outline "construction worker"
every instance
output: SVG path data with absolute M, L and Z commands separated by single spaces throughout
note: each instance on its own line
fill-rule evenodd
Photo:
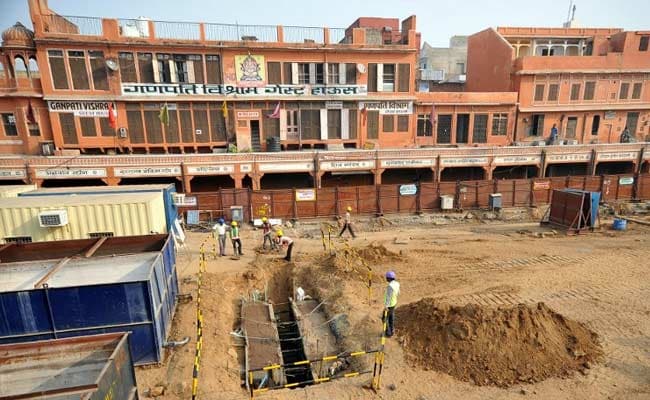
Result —
M 290 262 L 292 253 L 293 245 L 294 243 L 292 239 L 287 236 L 284 236 L 283 231 L 281 230 L 276 231 L 277 236 L 277 240 L 278 244 L 282 247 L 287 247 L 287 251 L 284 260 Z
M 392 337 L 394 333 L 394 310 L 397 304 L 398 297 L 400 290 L 400 284 L 396 279 L 396 275 L 394 271 L 388 271 L 385 276 L 386 280 L 388 283 L 385 294 L 384 303 L 384 311 L 383 315 L 386 319 L 386 326 L 385 337 Z
M 274 240 L 273 242 L 272 234 L 271 225 L 266 217 L 262 217 L 263 240 L 263 249 L 266 250 L 266 244 L 268 240 L 270 248 L 272 250 L 277 247 L 276 246 Z
M 238 224 L 236 221 L 232 221 L 231 224 L 230 234 L 230 238 L 232 242 L 234 251 L 234 255 L 237 256 L 237 255 L 241 256 L 243 255 L 242 248 L 242 243 L 239 234 L 239 229 Z
M 226 240 L 226 233 L 227 227 L 223 218 L 219 218 L 218 223 L 213 226 L 213 234 L 214 238 L 218 241 L 219 245 L 220 256 L 225 256 Z
M 352 207 L 348 206 L 346 210 L 345 218 L 345 222 L 343 227 L 339 234 L 339 237 L 341 237 L 343 233 L 347 230 L 349 230 L 350 234 L 351 234 L 352 238 L 356 238 L 356 236 L 352 228 L 351 219 L 351 215 Z

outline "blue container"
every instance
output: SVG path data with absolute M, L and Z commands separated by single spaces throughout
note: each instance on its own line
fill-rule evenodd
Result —
M 116 332 L 131 332 L 130 344 L 134 365 L 152 364 L 163 360 L 163 345 L 170 330 L 177 302 L 178 288 L 173 239 L 169 235 L 161 250 L 120 256 L 105 256 L 89 258 L 73 258 L 49 277 L 46 287 L 33 287 L 60 259 L 10 263 L 2 264 L 0 271 L 0 344 L 14 343 Z
M 625 231 L 627 226 L 627 220 L 623 219 L 620 219 L 616 218 L 618 219 L 614 219 L 613 225 L 613 229 L 619 231 Z
M 28 192 L 21 193 L 20 196 L 44 196 L 67 195 L 100 194 L 114 194 L 135 193 L 162 192 L 166 217 L 167 232 L 171 232 L 174 228 L 174 222 L 178 215 L 178 209 L 173 200 L 173 194 L 177 192 L 174 184 L 153 184 L 151 185 L 136 185 L 114 186 L 99 186 L 77 187 L 53 188 L 43 188 Z

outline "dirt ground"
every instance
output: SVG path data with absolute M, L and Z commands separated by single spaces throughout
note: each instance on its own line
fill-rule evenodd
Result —
M 387 341 L 382 387 L 378 395 L 362 387 L 371 380 L 368 375 L 293 390 L 287 389 L 260 394 L 255 398 L 280 399 L 521 399 L 650 399 L 650 268 L 649 226 L 630 223 L 626 232 L 606 230 L 572 237 L 540 228 L 535 222 L 511 223 L 458 218 L 456 223 L 419 223 L 418 217 L 393 220 L 388 216 L 385 223 L 358 227 L 358 238 L 347 242 L 351 248 L 363 249 L 369 246 L 384 246 L 391 254 L 374 253 L 369 265 L 373 270 L 373 287 L 369 304 L 366 274 L 362 270 L 341 268 L 340 262 L 327 261 L 317 223 L 302 224 L 297 228 L 284 228 L 285 233 L 296 240 L 294 264 L 286 264 L 278 254 L 260 255 L 253 250 L 262 242 L 261 232 L 247 229 L 242 232 L 244 255 L 239 261 L 228 258 L 209 259 L 203 290 L 202 306 L 205 324 L 199 386 L 200 399 L 247 399 L 247 393 L 241 386 L 242 339 L 230 333 L 238 328 L 239 303 L 256 290 L 260 293 L 286 288 L 293 284 L 303 286 L 309 294 L 325 300 L 323 308 L 327 315 L 345 314 L 350 327 L 344 331 L 340 346 L 348 350 L 378 347 L 382 291 L 381 275 L 388 269 L 394 269 L 401 284 L 400 304 L 412 303 L 428 297 L 453 306 L 475 304 L 491 308 L 543 302 L 553 311 L 583 324 L 598 335 L 604 354 L 602 361 L 566 378 L 550 378 L 534 384 L 516 384 L 507 388 L 480 386 L 458 380 L 447 374 L 409 362 L 399 338 L 400 320 L 396 321 L 397 336 Z M 190 335 L 190 344 L 170 351 L 163 365 L 140 368 L 136 371 L 140 393 L 145 395 L 155 385 L 165 385 L 165 394 L 158 399 L 190 399 L 195 337 L 195 303 L 179 305 L 171 337 L 176 340 Z M 204 233 L 188 233 L 187 249 L 180 250 L 177 267 L 182 284 L 181 292 L 196 295 L 199 244 L 208 236 Z M 340 249 L 346 248 L 346 242 L 337 238 L 333 243 Z M 608 227 L 612 221 L 602 221 Z

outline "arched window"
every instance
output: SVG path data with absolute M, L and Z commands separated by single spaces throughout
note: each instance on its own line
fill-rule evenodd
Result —
M 24 60 L 21 56 L 16 56 L 14 60 L 14 69 L 15 77 L 18 78 L 24 78 L 28 76 L 27 67 Z
M 36 58 L 32 56 L 32 57 L 29 58 L 28 69 L 29 67 L 29 76 L 32 78 L 40 78 L 40 72 L 38 66 L 38 64 Z
M 5 79 L 6 77 L 5 72 L 4 65 L 1 60 L 0 63 L 0 79 Z

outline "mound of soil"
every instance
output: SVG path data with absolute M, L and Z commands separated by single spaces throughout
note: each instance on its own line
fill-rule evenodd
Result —
M 552 377 L 566 377 L 577 371 L 583 371 L 599 360 L 603 354 L 596 334 L 580 323 L 566 319 L 542 303 L 532 307 L 523 304 L 510 308 L 491 309 L 476 305 L 457 307 L 439 303 L 428 297 L 417 302 L 399 307 L 396 311 L 396 333 L 406 352 L 408 362 L 449 374 L 461 380 L 480 385 L 492 385 L 507 387 L 520 382 L 537 382 Z
M 377 263 L 377 262 L 394 261 L 399 260 L 400 256 L 396 253 L 389 250 L 381 244 L 372 242 L 365 247 L 356 249 L 357 253 L 368 262 Z

